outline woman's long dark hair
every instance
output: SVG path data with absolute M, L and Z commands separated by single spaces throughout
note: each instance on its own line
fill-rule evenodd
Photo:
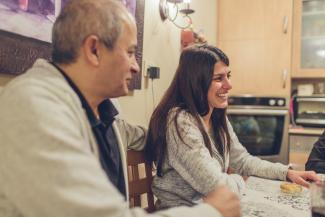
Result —
M 155 109 L 152 115 L 149 125 L 149 129 L 145 149 L 145 155 L 147 160 L 151 162 L 155 162 L 157 167 L 157 175 L 162 177 L 162 164 L 165 157 L 167 148 L 166 135 L 168 125 L 167 118 L 169 111 L 174 108 L 178 108 L 173 121 L 175 125 L 178 136 L 184 141 L 180 134 L 177 122 L 177 119 L 180 111 L 184 110 L 189 113 L 195 118 L 198 127 L 203 137 L 205 145 L 212 156 L 211 143 L 202 123 L 199 116 L 205 116 L 209 111 L 207 95 L 213 76 L 215 64 L 221 61 L 228 66 L 229 64 L 229 59 L 221 50 L 215 47 L 207 45 L 202 45 L 198 46 L 194 46 L 184 49 L 181 55 L 178 67 L 175 75 L 169 87 L 163 97 L 161 101 Z M 226 121 L 226 110 L 214 108 L 211 116 L 212 122 L 212 126 L 215 136 L 218 151 L 223 157 L 225 148 L 229 151 L 230 147 L 230 138 Z

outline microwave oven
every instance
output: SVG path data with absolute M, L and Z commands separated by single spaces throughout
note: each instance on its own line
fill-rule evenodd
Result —
M 325 95 L 315 95 L 311 96 L 297 96 L 294 100 L 294 116 L 295 124 L 310 127 L 325 127 Z

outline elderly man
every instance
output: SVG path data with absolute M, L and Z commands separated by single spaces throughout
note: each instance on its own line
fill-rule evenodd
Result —
M 140 208 L 129 209 L 127 201 L 128 192 L 126 171 L 125 148 L 142 149 L 144 142 L 145 132 L 144 128 L 132 126 L 114 117 L 117 113 L 109 98 L 119 97 L 127 94 L 132 73 L 138 73 L 139 67 L 135 59 L 135 50 L 137 43 L 135 21 L 122 4 L 115 0 L 71 0 L 67 4 L 53 26 L 53 63 L 38 59 L 33 67 L 23 75 L 15 79 L 6 86 L 2 92 L 0 98 L 0 213 L 2 217 L 95 217 L 150 216 Z M 163 211 L 151 215 L 158 217 L 202 216 L 206 217 L 215 216 L 236 217 L 240 215 L 238 198 L 226 188 L 220 187 L 208 195 L 201 203 L 194 207 L 181 207 Z

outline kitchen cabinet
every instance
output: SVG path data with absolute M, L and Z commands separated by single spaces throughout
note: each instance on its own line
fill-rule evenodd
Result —
M 320 77 L 325 78 L 325 0 L 294 0 L 294 12 L 293 51 L 292 74 L 292 78 L 318 78 Z
M 274 95 L 281 96 L 290 96 L 290 80 L 292 32 L 292 16 L 293 0 L 247 0 L 243 1 L 233 0 L 218 0 L 218 31 L 217 45 L 230 57 L 230 66 L 232 73 L 232 80 L 233 88 L 231 92 L 232 95 L 252 94 L 258 96 Z

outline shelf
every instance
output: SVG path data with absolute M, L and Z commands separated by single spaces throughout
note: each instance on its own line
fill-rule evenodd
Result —
M 317 96 L 297 96 L 297 102 L 325 102 L 325 97 Z
M 302 68 L 302 72 L 296 73 L 291 75 L 291 78 L 294 79 L 314 79 L 325 78 L 325 73 L 323 68 L 316 68 L 318 69 L 310 68 Z
M 325 35 L 321 35 L 323 36 L 304 36 L 300 39 L 305 40 L 318 40 L 323 39 L 325 43 Z
M 314 136 L 318 136 L 322 135 L 322 134 L 324 130 L 324 128 L 305 128 L 301 127 L 299 128 L 295 128 L 291 126 L 289 129 L 289 134 L 301 135 Z
M 325 10 L 321 11 L 317 11 L 305 12 L 302 13 L 302 17 L 307 17 L 314 16 L 325 15 Z

